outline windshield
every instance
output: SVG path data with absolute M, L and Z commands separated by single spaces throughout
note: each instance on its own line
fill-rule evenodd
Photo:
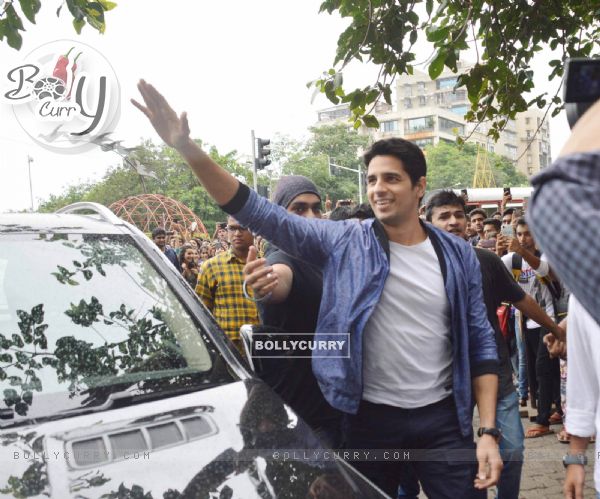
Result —
M 111 393 L 127 390 L 133 393 L 174 392 L 190 387 L 230 382 L 232 378 L 206 332 L 194 321 L 163 278 L 137 248 L 130 236 L 75 234 L 14 234 L 0 237 L 0 410 L 14 412 L 14 419 L 44 417 L 63 411 L 97 406 L 105 403 Z

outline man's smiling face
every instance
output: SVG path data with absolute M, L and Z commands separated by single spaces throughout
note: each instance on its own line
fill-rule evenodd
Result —
M 367 196 L 377 219 L 385 225 L 396 227 L 400 226 L 412 217 L 417 217 L 419 202 L 425 191 L 425 177 L 421 177 L 414 185 L 404 167 L 402 161 L 392 155 L 380 155 L 375 157 L 369 162 L 367 174 Z

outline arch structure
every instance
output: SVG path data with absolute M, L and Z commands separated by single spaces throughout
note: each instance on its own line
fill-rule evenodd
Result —
M 112 203 L 109 207 L 117 216 L 133 224 L 145 233 L 151 233 L 154 228 L 161 227 L 168 231 L 174 231 L 179 233 L 187 239 L 198 235 L 209 237 L 208 232 L 200 218 L 189 208 L 184 204 L 173 199 L 159 194 L 143 194 L 126 198 Z

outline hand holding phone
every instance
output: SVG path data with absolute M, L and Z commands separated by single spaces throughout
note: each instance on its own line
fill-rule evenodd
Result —
M 501 230 L 501 234 L 506 237 L 514 237 L 514 229 L 512 225 L 508 224 L 503 224 Z

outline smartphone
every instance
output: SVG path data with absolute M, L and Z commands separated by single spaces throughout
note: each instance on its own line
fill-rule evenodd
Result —
M 508 224 L 504 225 L 502 225 L 501 232 L 502 235 L 508 237 L 514 237 L 514 229 L 512 225 Z
M 504 194 L 505 195 L 509 195 L 510 197 L 511 193 L 511 188 L 509 187 L 505 187 L 503 188 Z
M 495 249 L 496 245 L 496 239 L 486 239 L 488 240 L 484 240 L 480 241 L 480 245 L 482 248 L 489 249 Z
M 468 194 L 467 189 L 461 189 L 461 195 L 464 196 L 468 196 Z

